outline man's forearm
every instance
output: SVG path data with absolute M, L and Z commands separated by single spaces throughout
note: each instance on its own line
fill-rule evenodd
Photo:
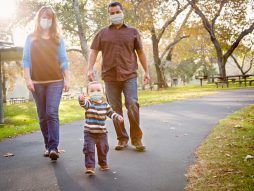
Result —
M 148 73 L 149 71 L 149 70 L 146 58 L 145 53 L 144 54 L 143 50 L 139 50 L 141 51 L 137 51 L 138 56 L 141 64 L 145 72 Z
M 93 70 L 94 64 L 95 64 L 98 53 L 98 51 L 96 50 L 91 50 L 88 61 L 88 70 Z

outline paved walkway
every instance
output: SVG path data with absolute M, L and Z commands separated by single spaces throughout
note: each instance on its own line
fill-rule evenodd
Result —
M 60 149 L 67 151 L 61 155 L 57 163 L 53 163 L 47 158 L 42 157 L 43 147 L 42 137 L 40 132 L 22 136 L 13 139 L 0 142 L 0 190 L 7 191 L 19 191 L 23 190 L 28 191 L 34 190 L 39 191 L 61 190 L 66 191 L 142 191 L 183 191 L 186 184 L 186 179 L 185 175 L 187 167 L 194 162 L 194 154 L 195 150 L 202 141 L 209 133 L 212 128 L 217 124 L 219 120 L 224 118 L 229 114 L 247 105 L 254 103 L 254 89 L 244 89 L 240 90 L 235 90 L 221 91 L 217 94 L 196 99 L 189 100 L 144 107 L 141 110 L 141 122 L 144 133 L 144 142 L 149 149 L 143 153 L 138 153 L 130 145 L 126 150 L 120 151 L 115 151 L 114 146 L 116 143 L 116 136 L 110 120 L 108 122 L 110 150 L 109 153 L 109 163 L 111 170 L 108 172 L 101 172 L 97 167 L 95 176 L 87 176 L 83 171 L 83 161 L 82 146 L 83 142 L 82 121 L 62 125 L 61 130 L 61 142 Z M 12 152 L 16 156 L 7 158 L 2 155 L 7 152 Z

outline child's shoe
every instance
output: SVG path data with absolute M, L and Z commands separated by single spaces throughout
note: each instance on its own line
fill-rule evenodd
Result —
M 89 175 L 91 175 L 95 174 L 94 168 L 86 168 L 85 173 Z
M 47 148 L 44 152 L 43 156 L 45 157 L 49 157 L 49 152 Z
M 100 166 L 100 168 L 101 171 L 106 171 L 110 169 L 108 166 L 109 165 L 104 165 Z
M 51 150 L 49 154 L 49 158 L 50 156 L 51 160 L 56 161 L 59 157 L 59 155 L 57 151 L 53 150 Z

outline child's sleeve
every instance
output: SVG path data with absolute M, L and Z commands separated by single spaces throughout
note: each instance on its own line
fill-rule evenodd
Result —
M 90 101 L 87 99 L 86 99 L 83 101 L 81 101 L 78 97 L 78 99 L 80 106 L 84 108 L 84 109 L 88 109 L 90 105 Z
M 110 105 L 107 105 L 107 114 L 106 115 L 113 120 L 118 119 L 116 118 L 120 115 L 115 112 L 113 110 Z

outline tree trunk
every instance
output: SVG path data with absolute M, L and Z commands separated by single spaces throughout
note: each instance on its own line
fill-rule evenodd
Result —
M 220 76 L 224 81 L 226 78 L 226 66 L 225 68 L 226 64 L 226 61 L 222 58 L 218 57 L 218 63 Z
M 1 62 L 1 53 L 0 56 L 0 124 L 3 124 L 4 122 L 4 118 L 3 107 L 3 103 L 2 88 L 2 72 L 1 65 L 2 67 Z
M 78 0 L 73 0 L 73 9 L 75 16 L 78 27 L 78 34 L 80 41 L 80 42 L 82 53 L 87 63 L 88 59 L 89 50 L 88 46 L 87 41 L 84 30 L 81 19 L 80 15 L 79 6 Z
M 160 67 L 161 63 L 161 61 L 159 57 L 159 53 L 158 42 L 154 34 L 152 34 L 152 38 L 153 50 L 153 57 L 155 65 L 157 77 L 158 87 L 160 88 L 164 87 L 168 87 L 168 84 L 166 83 L 165 76 L 164 76 L 162 71 Z
M 6 103 L 7 97 L 6 99 L 7 95 L 6 97 L 7 90 L 6 85 L 6 78 L 5 71 L 6 73 L 5 68 L 5 62 L 2 62 L 2 91 L 3 99 L 3 103 Z

